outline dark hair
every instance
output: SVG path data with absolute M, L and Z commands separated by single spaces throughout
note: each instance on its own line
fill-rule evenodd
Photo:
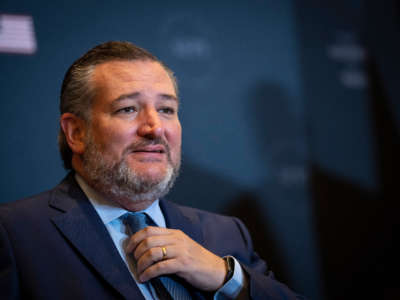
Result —
M 86 122 L 90 122 L 91 103 L 95 93 L 95 88 L 91 82 L 91 77 L 96 65 L 107 62 L 114 61 L 122 61 L 147 60 L 157 62 L 161 64 L 167 72 L 173 83 L 176 93 L 178 93 L 177 83 L 173 72 L 156 57 L 146 50 L 126 41 L 111 41 L 96 46 L 90 50 L 72 64 L 65 74 L 61 89 L 60 102 L 60 114 L 69 112 L 81 118 Z M 60 128 L 58 139 L 58 143 L 61 156 L 65 169 L 72 169 L 72 152 L 67 142 L 62 128 Z

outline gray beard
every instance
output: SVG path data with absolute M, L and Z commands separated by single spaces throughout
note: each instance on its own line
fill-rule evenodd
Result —
M 132 202 L 153 201 L 166 195 L 174 183 L 179 173 L 180 162 L 173 166 L 168 145 L 163 144 L 166 146 L 168 159 L 168 166 L 166 174 L 161 180 L 155 180 L 149 177 L 139 175 L 127 165 L 124 155 L 120 161 L 106 161 L 97 146 L 92 140 L 90 135 L 86 145 L 86 150 L 83 155 L 83 166 L 84 170 L 87 175 L 90 182 L 96 190 L 115 200 L 122 199 L 128 199 Z M 150 141 L 145 144 L 160 144 L 160 141 Z

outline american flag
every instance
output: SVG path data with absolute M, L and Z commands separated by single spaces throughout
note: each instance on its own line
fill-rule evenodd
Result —
M 6 53 L 27 54 L 32 54 L 36 52 L 37 46 L 34 29 L 32 17 L 27 15 L 22 15 L 0 14 L 0 52 Z

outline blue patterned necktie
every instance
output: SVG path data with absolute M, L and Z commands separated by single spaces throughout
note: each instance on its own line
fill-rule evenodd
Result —
M 179 300 L 192 299 L 192 298 L 188 290 L 180 283 L 175 280 L 169 276 L 159 276 L 161 277 L 151 279 L 150 282 L 156 293 L 159 299 L 164 300 Z M 154 226 L 154 224 L 150 218 L 144 213 L 131 213 L 129 212 L 124 214 L 121 218 L 125 225 L 128 226 L 131 231 L 131 235 L 142 229 L 148 226 Z

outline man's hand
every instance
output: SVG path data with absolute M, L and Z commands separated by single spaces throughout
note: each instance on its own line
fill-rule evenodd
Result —
M 201 290 L 208 291 L 215 291 L 220 288 L 223 284 L 226 273 L 225 263 L 223 259 L 204 248 L 193 240 L 180 230 L 171 229 L 149 226 L 132 235 L 126 249 L 128 253 L 132 252 L 137 263 L 137 272 L 139 276 L 139 280 L 143 282 L 158 276 L 168 274 L 175 274 L 183 278 L 191 285 Z M 164 257 L 163 248 L 164 246 L 166 255 Z

